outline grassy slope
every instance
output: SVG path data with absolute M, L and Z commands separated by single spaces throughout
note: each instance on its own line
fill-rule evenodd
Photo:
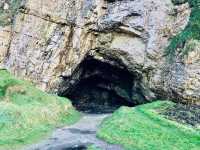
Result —
M 5 70 L 0 70 L 0 149 L 13 149 L 19 146 L 25 145 L 33 142 L 42 136 L 46 135 L 50 131 L 55 127 L 58 126 L 75 122 L 79 117 L 79 113 L 74 110 L 71 104 L 67 99 L 45 93 L 37 89 L 29 83 L 25 81 L 18 80 L 12 76 Z
M 181 49 L 182 53 L 183 56 L 188 54 L 188 50 L 189 51 L 192 49 L 190 48 L 185 48 L 184 50 L 185 43 L 190 40 L 200 40 L 200 0 L 173 0 L 171 1 L 175 4 L 180 4 L 187 1 L 189 4 L 191 8 L 191 13 L 189 21 L 187 25 L 183 31 L 179 34 L 172 38 L 170 44 L 166 50 L 166 54 L 167 54 L 170 61 L 168 62 L 173 62 L 174 58 L 176 54 L 176 50 L 179 48 Z
M 193 129 L 190 127 L 184 126 L 172 121 L 166 119 L 158 114 L 154 109 L 161 109 L 174 104 L 170 102 L 162 102 L 158 101 L 153 103 L 140 106 L 133 108 L 123 107 L 114 113 L 111 117 L 104 120 L 98 133 L 98 137 L 102 138 L 111 143 L 120 144 L 124 146 L 128 150 L 198 150 L 200 147 L 200 129 Z

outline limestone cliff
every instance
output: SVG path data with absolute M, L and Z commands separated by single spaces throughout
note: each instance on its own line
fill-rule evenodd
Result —
M 169 65 L 164 52 L 169 43 L 169 39 L 176 35 L 187 25 L 191 10 L 188 3 L 185 2 L 178 5 L 174 5 L 171 0 L 21 0 L 19 6 L 11 7 L 13 1 L 19 2 L 19 0 L 3 0 L 0 4 L 0 10 L 4 15 L 8 15 L 9 21 L 0 24 L 0 56 L 1 66 L 9 70 L 18 76 L 31 80 L 44 90 L 52 91 L 56 92 L 68 90 L 70 86 L 77 85 L 83 73 L 80 71 L 81 64 L 85 59 L 90 58 L 128 71 L 136 80 L 131 81 L 133 86 L 132 90 L 139 88 L 146 100 L 150 100 L 158 98 L 171 98 L 185 102 L 189 102 L 200 103 L 200 99 L 199 60 L 199 46 L 198 41 L 195 50 L 189 54 L 179 66 L 179 59 L 174 64 L 176 65 Z M 65 82 L 65 88 L 61 87 Z M 194 41 L 188 42 L 188 44 Z

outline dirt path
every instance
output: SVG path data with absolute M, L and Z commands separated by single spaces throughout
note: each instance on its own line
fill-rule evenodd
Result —
M 107 114 L 103 114 L 99 115 L 93 114 L 85 114 L 81 119 L 80 121 L 73 125 L 55 130 L 51 136 L 40 143 L 32 145 L 24 150 L 86 150 L 88 145 L 92 144 L 99 148 L 103 150 L 123 150 L 120 146 L 116 145 L 109 144 L 97 138 L 96 137 L 96 132 L 98 128 L 99 125 L 104 118 L 110 116 Z

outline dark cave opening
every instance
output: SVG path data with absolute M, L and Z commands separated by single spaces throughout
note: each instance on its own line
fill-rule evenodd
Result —
M 142 101 L 145 101 L 145 98 L 142 92 L 141 88 L 139 84 L 137 84 L 138 78 L 131 73 L 125 68 L 114 65 L 108 64 L 110 63 L 100 61 L 90 57 L 87 57 L 76 69 L 72 75 L 72 76 L 63 78 L 63 83 L 61 86 L 59 94 L 61 96 L 67 97 L 71 99 L 72 103 L 76 108 L 77 110 L 88 113 L 110 113 L 112 112 L 121 106 L 129 106 L 131 107 L 136 105 Z

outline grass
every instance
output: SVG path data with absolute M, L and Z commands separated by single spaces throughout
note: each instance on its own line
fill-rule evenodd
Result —
M 88 150 L 100 150 L 102 149 L 98 148 L 94 145 L 90 145 L 87 149 Z
M 19 80 L 12 76 L 5 70 L 0 70 L 0 149 L 4 150 L 7 149 L 17 149 L 17 147 L 23 146 L 34 142 L 44 136 L 45 136 L 56 127 L 64 125 L 73 123 L 79 119 L 79 113 L 75 111 L 68 99 L 45 93 L 36 88 L 31 84 L 25 81 Z
M 176 53 L 177 49 L 181 49 L 181 55 L 183 56 L 187 55 L 191 48 L 190 49 L 184 48 L 185 45 L 187 41 L 194 40 L 200 40 L 200 0 L 173 0 L 172 2 L 175 4 L 180 4 L 183 2 L 188 2 L 191 8 L 191 13 L 189 21 L 187 25 L 184 30 L 174 37 L 171 40 L 170 44 L 167 48 L 165 52 L 168 57 L 170 61 L 168 62 L 173 62 L 176 55 Z
M 173 105 L 173 102 L 163 101 L 159 101 L 152 103 L 143 105 L 133 108 L 123 107 L 118 110 L 110 117 L 104 120 L 97 134 L 101 138 L 111 143 L 116 144 L 121 144 L 127 150 L 199 150 L 200 146 L 200 131 L 199 129 L 179 124 L 176 122 L 165 119 L 164 116 L 159 115 L 156 110 L 160 111 L 165 108 Z
M 14 17 L 14 14 L 15 16 L 20 6 L 22 0 L 10 0 L 8 1 L 9 7 L 9 9 L 5 10 L 3 8 L 3 4 L 1 8 L 0 6 L 0 26 L 5 26 L 11 24 Z

